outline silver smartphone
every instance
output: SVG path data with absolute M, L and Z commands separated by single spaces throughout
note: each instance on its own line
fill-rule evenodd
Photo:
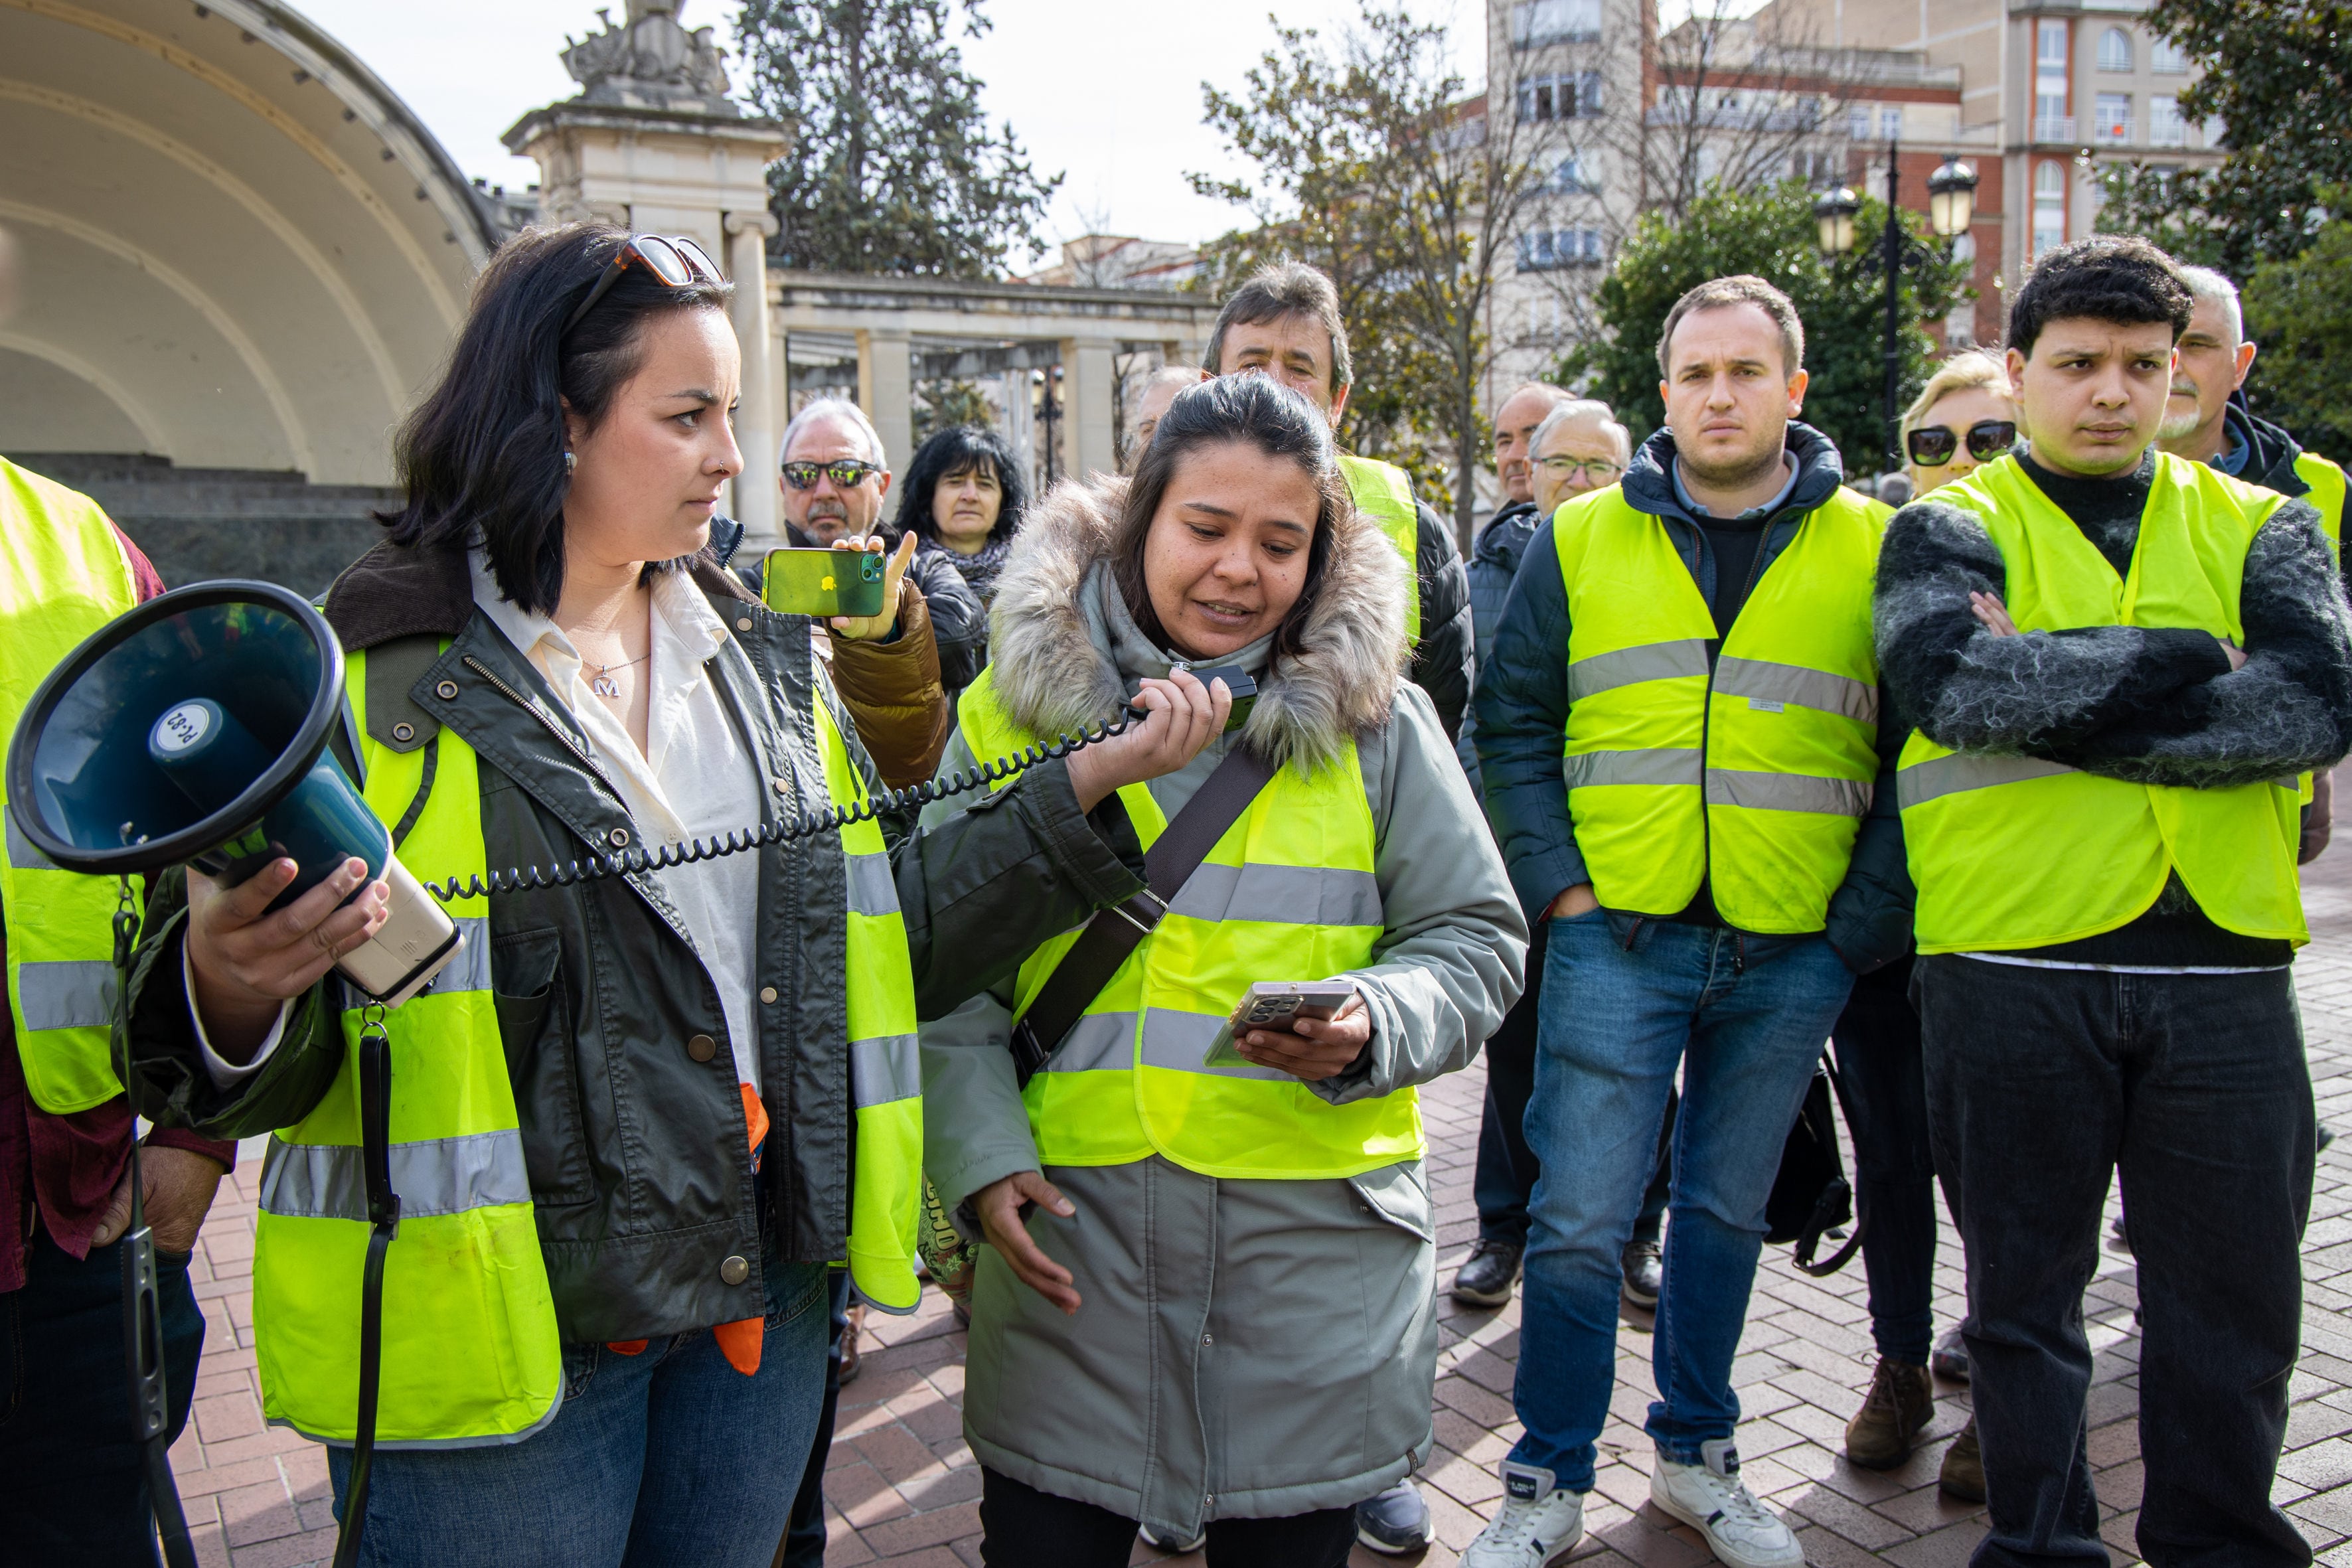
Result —
M 1249 987 L 1221 1027 L 1203 1058 L 1204 1068 L 1250 1068 L 1259 1066 L 1240 1054 L 1234 1046 L 1237 1036 L 1255 1030 L 1297 1032 L 1291 1026 L 1300 1017 L 1328 1020 L 1336 1016 L 1358 993 L 1351 983 L 1299 983 L 1259 982 Z

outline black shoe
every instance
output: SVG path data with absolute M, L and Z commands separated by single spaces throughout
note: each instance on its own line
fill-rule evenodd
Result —
M 1403 1555 L 1423 1551 L 1434 1541 L 1429 1509 L 1409 1477 L 1374 1497 L 1357 1504 L 1358 1541 L 1372 1550 L 1387 1555 Z
M 1622 1296 L 1627 1305 L 1647 1310 L 1655 1310 L 1663 1280 L 1661 1247 L 1656 1239 L 1636 1237 L 1628 1244 L 1621 1256 Z
M 1475 1242 L 1472 1253 L 1457 1272 L 1450 1292 L 1454 1300 L 1470 1305 L 1491 1308 L 1507 1304 L 1520 1274 L 1524 1245 L 1481 1237 Z
M 1951 1381 L 1967 1382 L 1969 1378 L 1969 1351 L 1960 1328 L 1954 1327 L 1937 1342 L 1929 1358 L 1929 1369 L 1934 1375 Z
M 2315 1152 L 2324 1152 L 2336 1141 L 2336 1134 L 2330 1126 L 2324 1122 L 2318 1122 L 2315 1128 Z

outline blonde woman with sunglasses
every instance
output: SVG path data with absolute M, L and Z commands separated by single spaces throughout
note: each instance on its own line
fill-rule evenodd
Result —
M 1900 420 L 1906 474 L 1913 481 L 1915 497 L 1969 475 L 1976 468 L 2005 453 L 2016 439 L 2016 413 L 2007 373 L 2000 362 L 1985 352 L 1971 350 L 1954 355 L 1938 367 Z

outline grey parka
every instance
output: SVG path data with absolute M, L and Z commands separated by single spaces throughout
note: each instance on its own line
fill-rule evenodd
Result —
M 1429 1451 L 1435 1352 L 1433 1216 L 1418 1160 L 1342 1180 L 1216 1180 L 1155 1156 L 1126 1165 L 1045 1171 L 1076 1208 L 1070 1220 L 1035 1210 L 1028 1229 L 1045 1251 L 1071 1270 L 1084 1304 L 1073 1319 L 1044 1302 L 983 1247 L 974 1285 L 964 1412 L 967 1440 L 984 1465 L 1031 1486 L 1189 1534 L 1213 1517 L 1277 1517 L 1355 1503 L 1404 1475 Z M 1269 666 L 1265 642 L 1234 658 L 1262 687 L 1247 727 L 1148 787 L 1171 817 L 1235 743 L 1260 745 L 1283 761 L 1325 763 L 1355 739 L 1377 836 L 1375 872 L 1385 927 L 1370 966 L 1352 974 L 1374 1018 L 1373 1039 L 1350 1070 L 1309 1087 L 1335 1103 L 1384 1094 L 1465 1067 L 1519 993 L 1528 933 L 1501 863 L 1428 696 L 1401 679 L 1402 565 L 1370 522 L 1350 515 L 1340 534 L 1299 655 Z M 1064 730 L 1171 667 L 1129 616 L 1105 564 L 1119 488 L 1062 487 L 1031 515 L 1003 576 L 992 622 L 994 677 L 1014 718 L 1040 733 Z M 922 1028 L 928 1173 L 950 1208 L 987 1184 L 1039 1163 L 1008 1056 L 1009 984 Z M 1024 921 L 1031 945 L 1072 923 L 1042 911 Z M 968 765 L 960 732 L 944 765 Z

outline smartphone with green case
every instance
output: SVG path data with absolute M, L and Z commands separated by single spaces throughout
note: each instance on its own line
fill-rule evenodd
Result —
M 777 612 L 818 617 L 877 616 L 882 613 L 887 562 L 885 553 L 865 549 L 781 548 L 768 552 L 763 567 L 763 601 Z

